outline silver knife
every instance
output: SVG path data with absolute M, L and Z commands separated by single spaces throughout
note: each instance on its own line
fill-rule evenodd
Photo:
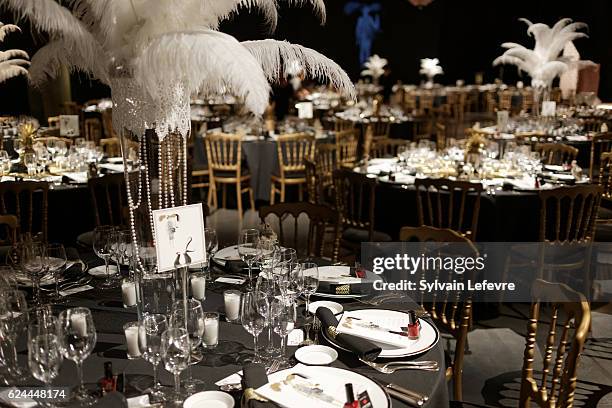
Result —
M 408 389 L 399 385 L 393 383 L 389 383 L 382 380 L 378 380 L 383 387 L 388 390 L 393 390 L 400 393 L 407 395 L 418 400 L 423 402 L 421 403 L 427 402 L 429 398 L 425 395 Z
M 422 407 L 424 402 L 415 398 L 399 392 L 394 390 L 390 388 L 385 388 L 386 392 L 392 397 L 399 400 L 404 402 L 409 405 L 409 406 L 419 408 L 417 407 Z

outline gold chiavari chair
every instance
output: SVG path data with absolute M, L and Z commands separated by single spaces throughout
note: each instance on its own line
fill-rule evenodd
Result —
M 333 171 L 337 168 L 336 145 L 329 143 L 317 144 L 314 164 L 315 162 L 315 168 L 318 199 L 317 203 L 323 202 L 335 206 L 335 201 L 333 179 Z
M 84 122 L 84 126 L 85 136 L 86 140 L 95 142 L 97 145 L 102 137 L 102 125 L 100 119 L 96 118 L 87 118 Z
M 405 147 L 409 146 L 409 142 L 405 140 L 401 139 L 381 138 L 383 139 L 374 140 L 371 147 L 369 156 L 372 158 L 395 157 L 397 156 L 401 147 Z
M 222 134 L 210 134 L 205 137 L 205 144 L 207 153 L 210 175 L 210 185 L 207 202 L 209 207 L 213 204 L 217 208 L 217 185 L 219 184 L 223 187 L 222 203 L 222 207 L 226 209 L 226 193 L 227 185 L 235 185 L 236 189 L 238 213 L 242 218 L 242 195 L 248 192 L 251 209 L 254 210 L 255 206 L 254 200 L 253 191 L 250 185 L 250 174 L 243 172 L 242 165 L 242 136 L 238 135 Z
M 422 139 L 429 140 L 431 139 L 433 123 L 432 118 L 427 116 L 423 116 L 419 117 L 415 117 L 412 123 L 413 129 L 413 140 L 417 141 Z
M 511 111 L 512 109 L 512 98 L 513 92 L 510 90 L 503 90 L 499 95 L 499 99 L 500 99 L 498 107 L 499 107 L 499 110 L 504 110 Z
M 497 109 L 498 108 L 498 104 L 496 94 L 496 92 L 492 90 L 487 90 L 485 93 L 485 108 L 486 112 L 490 113 L 494 113 Z
M 5 215 L 15 215 L 19 221 L 19 231 L 22 233 L 29 233 L 33 236 L 41 233 L 43 241 L 47 241 L 48 201 L 49 184 L 46 182 L 18 181 L 14 182 L 8 181 L 0 183 L 0 214 Z
M 51 116 L 53 117 L 48 117 L 48 126 L 51 128 L 59 128 L 59 116 Z
M 448 350 L 453 359 L 446 369 L 446 381 L 453 381 L 453 398 L 457 401 L 462 401 L 462 376 L 464 355 L 467 347 L 468 332 L 472 322 L 472 300 L 470 296 L 461 299 L 458 295 L 447 292 L 445 294 L 435 295 L 428 303 L 423 299 L 419 302 L 422 308 L 428 312 L 438 328 L 444 333 L 449 335 L 456 341 L 454 350 Z M 423 226 L 421 227 L 405 227 L 401 228 L 399 236 L 400 241 L 425 243 L 430 242 L 465 244 L 449 249 L 451 253 L 446 255 L 462 255 L 474 257 L 478 256 L 478 251 L 470 240 L 453 230 Z M 440 271 L 436 271 L 435 279 L 444 282 L 451 282 L 455 280 L 464 281 L 475 278 L 472 276 L 458 275 L 450 271 L 447 276 L 441 276 Z M 431 276 L 423 276 L 422 279 L 431 279 Z
M 599 165 L 599 171 L 596 179 L 592 179 L 602 188 L 602 193 L 600 211 L 599 209 L 597 222 L 604 222 L 608 223 L 612 222 L 612 152 L 601 153 Z
M 88 188 L 90 193 L 96 226 L 108 225 L 119 226 L 123 226 L 128 225 L 128 212 L 125 179 L 124 173 L 114 173 L 88 179 Z
M 17 217 L 13 215 L 0 215 L 0 246 L 12 246 L 17 242 L 17 238 L 19 234 L 19 221 Z
M 481 197 L 483 189 L 482 183 L 472 183 L 468 181 L 455 181 L 447 179 L 416 179 L 415 183 L 418 220 L 419 226 L 430 226 L 438 228 L 450 228 L 462 234 L 472 241 L 476 240 Z
M 557 106 L 558 105 L 561 103 L 562 99 L 562 93 L 560 88 L 558 87 L 556 87 L 552 89 L 550 95 L 550 100 L 556 102 Z
M 352 250 L 354 254 L 359 253 L 362 242 L 384 242 L 392 240 L 389 235 L 375 230 L 375 211 L 377 180 L 355 172 L 349 169 L 336 169 L 334 173 L 334 183 L 336 198 L 336 207 L 341 215 L 343 229 L 341 245 Z
M 445 148 L 446 147 L 447 135 L 447 128 L 445 124 L 438 122 L 437 121 L 435 125 L 436 131 L 436 144 L 438 149 L 441 150 Z
M 390 123 L 387 118 L 379 117 L 372 119 L 366 126 L 364 123 L 364 130 L 371 129 L 373 139 L 388 137 L 390 132 Z
M 577 378 L 577 371 L 579 359 L 591 325 L 591 316 L 589 304 L 583 295 L 560 283 L 553 283 L 538 279 L 534 283 L 532 289 L 533 302 L 531 306 L 530 317 L 527 326 L 527 332 L 522 371 L 519 402 L 519 408 L 528 408 L 534 405 L 544 408 L 552 408 L 556 407 L 571 408 L 574 402 Z M 548 304 L 551 311 L 551 318 L 548 330 L 539 333 L 546 333 L 545 349 L 543 355 L 541 378 L 535 378 L 534 373 L 535 369 L 534 365 L 538 334 L 538 326 L 542 320 L 541 311 L 541 304 Z
M 334 131 L 339 132 L 350 130 L 353 130 L 355 126 L 353 122 L 348 120 L 338 119 L 334 122 Z
M 404 110 L 408 112 L 413 112 L 417 111 L 418 107 L 417 100 L 417 96 L 415 91 L 411 90 L 412 91 L 405 92 L 404 99 Z
M 572 160 L 575 160 L 578 154 L 578 149 L 572 146 L 560 143 L 540 143 L 535 145 L 535 151 L 539 152 L 542 158 L 543 164 L 554 165 L 560 165 L 566 163 L 570 164 Z
M 581 124 L 585 132 L 595 132 L 597 133 L 602 132 L 602 125 L 607 121 L 603 118 L 586 118 L 588 119 L 583 119 L 581 120 Z
M 420 114 L 424 115 L 428 114 L 432 114 L 434 110 L 434 96 L 432 92 L 428 91 L 424 91 L 419 94 L 419 110 Z
M 594 171 L 599 168 L 599 159 L 603 153 L 612 151 L 612 132 L 607 132 L 605 133 L 600 133 L 593 135 L 591 142 L 590 157 L 589 174 L 589 178 L 592 179 L 595 177 Z
M 116 157 L 121 156 L 121 144 L 119 138 L 114 137 L 108 138 L 100 139 L 99 144 L 103 151 L 107 157 Z
M 339 253 L 340 233 L 340 216 L 338 212 L 325 205 L 303 202 L 299 203 L 280 203 L 259 208 L 259 215 L 262 222 L 270 225 L 277 234 L 280 246 L 295 248 L 300 258 L 319 257 L 327 257 L 336 262 Z M 326 233 L 331 229 L 331 237 L 326 240 Z M 275 216 L 275 222 L 269 222 L 271 216 Z M 300 220 L 305 215 L 307 219 L 306 222 Z
M 522 93 L 522 105 L 521 109 L 525 112 L 532 112 L 533 110 L 534 97 L 533 90 L 530 88 L 524 88 L 521 93 Z
M 336 162 L 338 167 L 353 167 L 357 161 L 358 140 L 354 130 L 344 130 L 336 133 Z
M 304 133 L 280 135 L 277 140 L 277 149 L 279 169 L 279 175 L 271 175 L 271 182 L 270 203 L 274 205 L 276 193 L 280 195 L 280 202 L 285 202 L 286 187 L 290 185 L 298 185 L 299 202 L 303 200 L 303 188 L 306 184 L 304 159 L 313 160 L 315 155 L 315 137 Z

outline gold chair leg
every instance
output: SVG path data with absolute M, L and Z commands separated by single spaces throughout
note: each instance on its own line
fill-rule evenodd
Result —
M 238 212 L 240 217 L 242 217 L 242 191 L 241 184 L 239 181 L 236 185 L 237 195 L 237 206 Z
M 227 207 L 227 184 L 224 183 L 222 186 L 222 208 L 226 209 Z
M 249 191 L 248 189 L 250 201 L 250 206 L 252 211 L 255 211 L 255 205 L 254 194 L 253 189 L 249 187 Z
M 274 205 L 275 199 L 275 183 L 273 180 L 271 184 L 270 199 L 270 205 Z
M 207 205 L 210 207 L 208 208 L 212 207 L 213 201 L 215 202 L 215 208 L 216 206 L 216 187 L 214 181 L 211 181 L 208 191 L 207 198 Z
M 286 202 L 285 201 L 285 185 L 284 181 L 281 181 L 280 201 L 282 203 Z

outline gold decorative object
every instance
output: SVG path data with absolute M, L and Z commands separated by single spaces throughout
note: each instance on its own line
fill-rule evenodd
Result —
M 485 152 L 488 141 L 482 133 L 478 132 L 472 132 L 466 143 L 465 148 L 465 162 L 471 164 L 476 168 L 479 167 Z
M 36 133 L 38 129 L 34 124 L 30 122 L 19 124 L 18 129 L 18 133 L 20 138 L 23 142 L 25 147 L 24 152 L 27 153 L 33 152 L 33 148 L 34 140 Z

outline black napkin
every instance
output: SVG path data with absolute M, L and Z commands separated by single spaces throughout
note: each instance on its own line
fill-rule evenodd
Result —
M 79 278 L 83 273 L 82 265 L 80 262 L 76 262 L 76 263 L 72 265 L 64 271 L 64 277 L 70 280 Z M 78 251 L 74 248 L 66 248 L 66 253 L 68 261 L 76 261 L 80 260 Z
M 245 391 L 249 389 L 255 390 L 264 385 L 267 384 L 268 380 L 265 367 L 263 365 L 254 363 L 249 363 L 243 366 L 242 385 L 242 389 Z M 246 406 L 249 408 L 273 408 L 278 406 L 271 402 L 263 402 L 252 398 L 247 400 Z
M 374 361 L 382 351 L 380 347 L 365 339 L 352 335 L 340 333 L 333 335 L 327 331 L 329 326 L 330 327 L 336 328 L 339 322 L 338 321 L 331 310 L 326 307 L 319 307 L 315 313 L 321 322 L 322 326 L 322 330 L 325 330 L 328 337 L 332 337 L 336 342 L 358 355 L 359 358 L 368 361 Z
M 337 295 L 358 295 L 369 294 L 372 290 L 372 281 L 348 284 L 326 282 L 321 280 L 319 283 L 318 292 L 323 293 L 327 293 Z M 357 269 L 351 266 L 349 274 L 352 277 L 363 279 L 368 278 L 364 269 Z
M 247 264 L 241 260 L 226 260 L 223 269 L 227 272 L 233 274 L 244 274 L 248 268 Z
M 99 408 L 123 408 L 123 407 L 127 408 L 128 406 L 126 398 L 119 392 L 114 391 L 107 394 L 102 398 L 97 401 L 92 407 Z

